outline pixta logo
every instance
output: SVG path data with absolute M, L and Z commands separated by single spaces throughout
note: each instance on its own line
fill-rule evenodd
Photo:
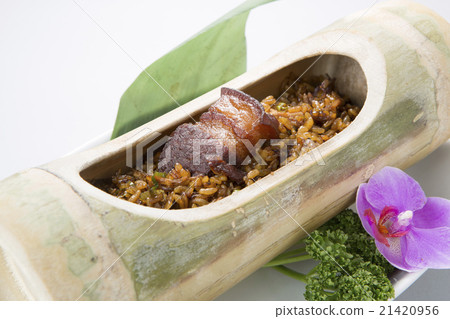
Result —
M 282 166 L 288 163 L 288 159 L 292 155 L 291 148 L 296 145 L 295 139 L 273 139 L 269 140 L 261 139 L 253 145 L 248 139 L 240 139 L 240 148 L 226 139 L 212 139 L 195 139 L 185 142 L 193 145 L 190 149 L 191 155 L 187 152 L 182 154 L 176 154 L 172 151 L 170 143 L 165 146 L 164 153 L 164 158 L 161 158 L 158 164 L 164 166 L 165 163 L 170 163 L 173 156 L 181 156 L 184 161 L 188 159 L 194 165 L 200 165 L 202 161 L 208 161 L 216 159 L 224 160 L 227 164 L 234 165 L 246 165 L 252 162 L 263 165 L 269 165 L 259 153 L 265 147 L 270 146 L 277 154 L 277 159 Z M 126 144 L 126 166 L 132 168 L 152 174 L 156 165 L 155 156 L 156 152 L 164 146 L 169 140 L 169 136 L 159 133 L 148 128 L 144 128 L 129 139 Z M 326 164 L 318 148 L 313 148 L 308 152 L 302 154 L 295 159 L 293 165 L 300 166 L 316 163 L 322 166 Z M 244 159 L 237 160 L 244 147 L 246 155 Z M 175 158 L 176 161 L 181 159 Z

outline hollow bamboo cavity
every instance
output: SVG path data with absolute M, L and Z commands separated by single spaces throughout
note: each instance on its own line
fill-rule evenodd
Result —
M 447 22 L 425 7 L 409 2 L 389 2 L 374 6 L 349 29 L 348 27 L 361 13 L 344 18 L 311 37 L 288 48 L 259 67 L 223 85 L 242 90 L 259 99 L 278 90 L 281 80 L 290 73 L 325 74 L 336 77 L 338 90 L 352 98 L 354 103 L 364 105 L 360 114 L 347 129 L 311 152 L 243 190 L 220 201 L 199 208 L 171 211 L 139 206 L 113 197 L 90 184 L 87 180 L 108 176 L 120 167 L 124 167 L 127 147 L 171 131 L 178 125 L 189 120 L 186 112 L 196 117 L 219 97 L 218 88 L 159 118 L 119 138 L 87 151 L 18 173 L 0 182 L 0 299 L 124 300 L 173 299 L 180 300 L 213 299 L 320 225 L 353 201 L 357 186 L 385 165 L 405 168 L 424 157 L 450 137 L 449 105 L 450 91 L 450 28 Z

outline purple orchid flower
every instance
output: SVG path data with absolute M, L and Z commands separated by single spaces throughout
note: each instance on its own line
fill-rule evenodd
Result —
M 425 268 L 450 268 L 450 201 L 444 198 L 432 197 L 427 198 L 420 186 L 414 179 L 399 169 L 391 167 L 386 167 L 371 177 L 368 183 L 361 184 L 358 189 L 356 205 L 359 216 L 365 229 L 375 240 L 377 248 L 386 259 L 397 268 L 410 272 Z

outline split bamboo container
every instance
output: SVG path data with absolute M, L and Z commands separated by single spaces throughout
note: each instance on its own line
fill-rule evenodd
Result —
M 126 166 L 126 151 L 132 146 L 137 153 L 145 141 L 171 132 L 180 124 L 204 112 L 221 95 L 218 88 L 114 140 L 89 150 L 20 172 L 0 182 L 0 299 L 55 300 L 198 300 L 213 299 L 260 267 L 353 202 L 357 186 L 386 165 L 406 168 L 424 157 L 450 137 L 449 99 L 450 95 L 450 26 L 445 20 L 421 5 L 410 2 L 389 2 L 377 5 L 364 14 L 360 12 L 338 21 L 314 35 L 286 49 L 262 65 L 223 85 L 242 90 L 259 99 L 279 91 L 280 82 L 290 73 L 310 75 L 327 74 L 335 78 L 338 91 L 350 97 L 355 104 L 363 106 L 362 111 L 348 128 L 316 149 L 243 190 L 217 202 L 198 208 L 169 211 L 141 206 L 114 197 L 89 184 L 92 179 L 110 176 L 118 169 Z

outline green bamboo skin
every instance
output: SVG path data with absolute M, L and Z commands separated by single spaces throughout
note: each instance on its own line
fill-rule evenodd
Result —
M 450 27 L 447 22 L 423 6 L 404 1 L 378 4 L 347 31 L 348 25 L 361 13 L 342 19 L 311 37 L 285 50 L 255 70 L 248 72 L 224 85 L 243 90 L 259 98 L 274 90 L 289 72 L 305 70 L 315 58 L 330 48 L 308 73 L 315 74 L 327 73 L 337 77 L 342 89 L 354 99 L 365 102 L 361 113 L 346 130 L 320 146 L 299 165 L 290 164 L 243 190 L 218 202 L 200 208 L 169 211 L 140 206 L 112 197 L 86 182 L 84 178 L 106 176 L 124 164 L 125 148 L 131 139 L 135 145 L 155 132 L 167 132 L 188 119 L 184 111 L 177 109 L 127 134 L 96 148 L 16 174 L 0 182 L 0 267 L 0 299 L 77 300 L 203 300 L 213 299 L 244 278 L 353 202 L 358 185 L 386 165 L 406 168 L 426 156 L 450 137 L 449 103 L 450 99 Z M 187 104 L 185 108 L 197 116 L 220 96 L 216 89 Z M 136 137 L 146 127 L 150 132 L 146 136 Z

